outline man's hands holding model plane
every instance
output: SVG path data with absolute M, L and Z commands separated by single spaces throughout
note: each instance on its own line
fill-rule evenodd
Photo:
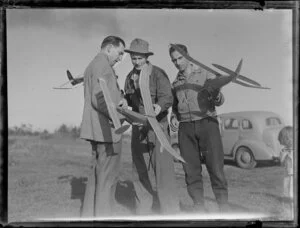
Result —
M 122 98 L 118 104 L 118 106 L 124 108 L 128 108 L 128 104 L 126 99 L 124 98 Z
M 128 104 L 126 99 L 124 98 L 122 98 L 118 104 L 119 107 L 124 108 L 128 108 Z M 123 123 L 126 119 L 127 118 L 119 113 L 120 120 L 122 124 L 123 124 Z
M 206 90 L 208 93 L 208 98 L 207 98 L 209 101 L 217 99 L 219 95 L 220 91 L 220 89 L 215 89 L 211 86 L 207 86 Z
M 170 127 L 173 132 L 177 132 L 178 130 L 179 125 L 179 121 L 177 119 L 175 115 L 172 115 L 170 119 Z
M 128 108 L 128 104 L 126 99 L 124 98 L 122 98 L 119 103 L 118 106 L 122 108 Z M 156 104 L 153 104 L 153 107 L 155 114 L 156 117 L 161 111 L 161 109 L 160 105 Z

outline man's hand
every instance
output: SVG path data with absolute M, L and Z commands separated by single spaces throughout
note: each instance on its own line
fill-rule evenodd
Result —
M 119 103 L 118 106 L 123 108 L 127 108 L 128 106 L 127 100 L 124 98 L 122 98 Z
M 178 131 L 179 123 L 179 122 L 175 116 L 171 116 L 170 121 L 170 128 L 173 132 L 177 132 Z
M 218 96 L 220 91 L 219 89 L 215 89 L 211 86 L 207 86 L 207 87 L 206 89 L 209 95 L 208 98 L 208 100 L 215 100 L 217 96 Z
M 128 106 L 127 100 L 124 98 L 122 98 L 118 104 L 119 107 L 123 108 L 127 108 Z M 121 124 L 123 124 L 126 119 L 125 116 L 121 115 L 123 114 L 118 113 L 118 114 Z
M 161 107 L 157 104 L 153 104 L 154 111 L 156 116 L 161 112 Z

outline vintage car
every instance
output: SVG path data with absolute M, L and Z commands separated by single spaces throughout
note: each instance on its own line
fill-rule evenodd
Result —
M 224 151 L 225 159 L 234 160 L 239 167 L 247 169 L 254 168 L 259 161 L 270 161 L 279 162 L 279 156 L 281 147 L 278 141 L 278 132 L 284 127 L 284 123 L 281 117 L 274 112 L 264 111 L 244 111 L 242 112 L 235 112 L 220 114 L 218 117 L 220 130 Z M 178 145 L 177 136 L 176 132 L 171 132 L 171 145 L 176 148 Z

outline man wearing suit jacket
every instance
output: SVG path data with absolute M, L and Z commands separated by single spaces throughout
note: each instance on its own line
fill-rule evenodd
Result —
M 86 188 L 81 214 L 82 217 L 107 216 L 111 215 L 112 209 L 113 198 L 115 190 L 115 186 L 119 172 L 121 149 L 121 135 L 114 134 L 114 129 L 98 80 L 100 78 L 105 80 L 113 102 L 117 105 L 122 106 L 127 106 L 127 102 L 122 96 L 113 67 L 117 62 L 121 61 L 122 57 L 124 53 L 125 43 L 121 38 L 113 36 L 108 36 L 102 42 L 100 51 L 90 63 L 87 67 L 84 73 L 84 106 L 80 137 L 90 142 L 92 149 L 92 158 L 91 171 Z

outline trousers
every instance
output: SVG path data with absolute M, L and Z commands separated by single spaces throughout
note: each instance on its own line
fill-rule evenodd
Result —
M 210 117 L 208 117 L 203 119 L 189 122 L 180 122 L 178 136 L 179 146 L 182 157 L 185 159 L 186 163 L 183 164 L 183 168 L 185 173 L 185 179 L 187 186 L 187 190 L 194 203 L 199 205 L 204 204 L 204 193 L 202 175 L 201 154 L 200 156 L 201 151 L 206 151 L 205 155 L 206 165 L 209 174 L 213 192 L 216 198 L 218 205 L 221 206 L 228 204 L 228 190 L 227 183 L 224 172 L 224 153 L 217 119 Z
M 143 187 L 153 198 L 153 204 L 155 204 L 155 200 L 158 200 L 159 208 L 159 213 L 166 214 L 173 214 L 179 212 L 179 198 L 177 192 L 176 178 L 175 176 L 173 158 L 167 151 L 160 152 L 160 143 L 152 130 L 147 134 L 151 139 L 140 140 L 143 138 L 143 133 L 138 126 L 133 126 L 132 133 L 131 147 L 133 164 L 136 169 L 138 176 L 140 182 Z M 149 170 L 146 163 L 144 153 L 150 154 L 150 166 L 153 168 L 155 177 L 156 189 L 151 182 L 149 176 Z M 161 123 L 164 132 L 167 137 L 169 137 L 168 132 L 168 123 L 166 122 Z
M 113 213 L 113 205 L 115 202 L 114 198 L 116 185 L 118 179 L 120 168 L 121 149 L 122 143 L 121 139 L 118 143 L 108 143 L 91 141 L 92 151 L 91 168 L 90 173 L 87 184 L 81 212 L 81 217 L 92 217 L 111 216 Z

